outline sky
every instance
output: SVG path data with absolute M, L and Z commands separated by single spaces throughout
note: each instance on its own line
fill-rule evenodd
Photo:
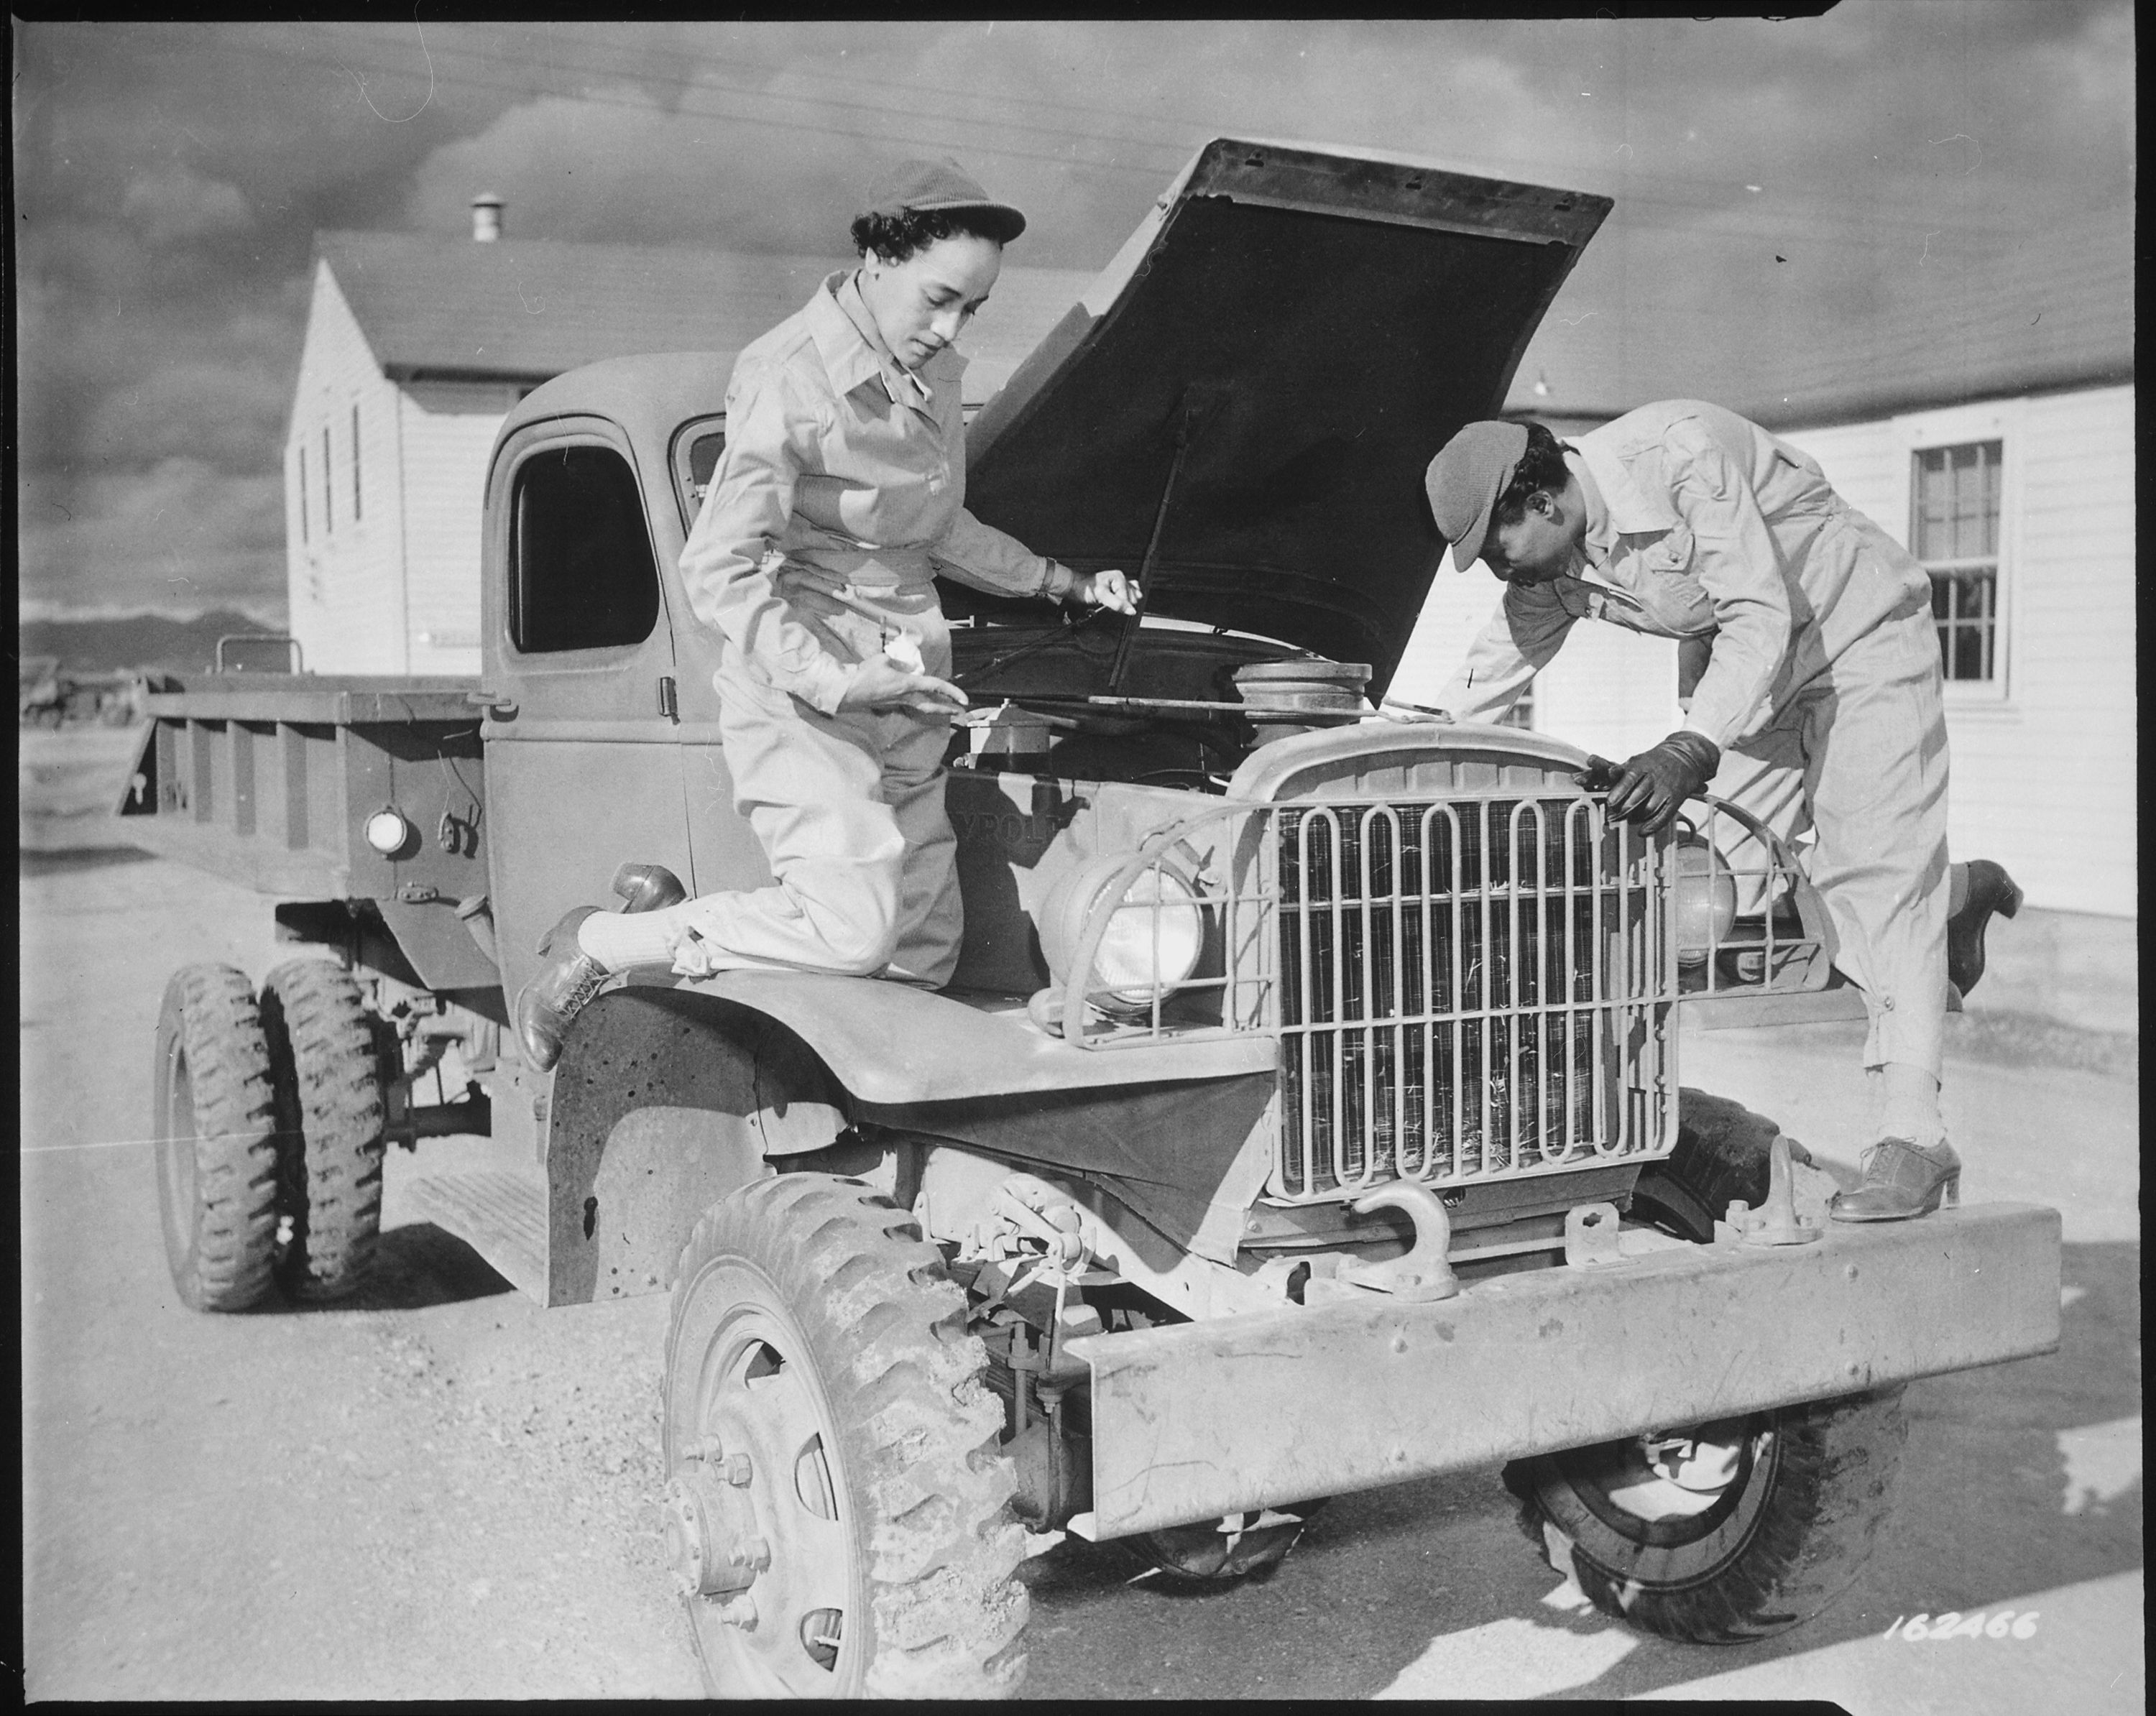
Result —
M 1604 193 L 1618 206 L 1559 300 L 1696 327 L 1703 351 L 1741 355 L 1760 318 L 1823 332 L 1878 316 L 1913 280 L 1981 281 L 1987 259 L 2133 219 L 2135 37 L 2131 0 L 1846 0 L 1815 20 L 822 23 L 14 23 L 19 598 L 24 616 L 237 608 L 275 624 L 284 614 L 282 462 L 319 229 L 469 234 L 470 198 L 490 189 L 506 198 L 506 236 L 839 254 L 862 191 L 896 160 L 948 152 L 1031 219 L 1012 261 L 1079 270 L 1102 266 L 1184 162 L 1211 136 L 1229 133 L 1400 151 L 1471 172 Z

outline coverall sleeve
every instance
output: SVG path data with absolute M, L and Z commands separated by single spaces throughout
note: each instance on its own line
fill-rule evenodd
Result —
M 1059 599 L 1068 594 L 1074 578 L 1069 570 L 1030 551 L 1008 533 L 981 522 L 962 506 L 955 511 L 950 527 L 930 550 L 937 567 L 961 583 L 995 593 L 1021 596 L 1040 595 Z
M 775 557 L 791 521 L 797 479 L 821 461 L 818 449 L 819 405 L 783 364 L 754 362 L 738 369 L 727 390 L 727 440 L 680 563 L 685 593 L 697 619 L 721 631 L 767 682 L 827 713 L 834 712 L 858 670 L 828 651 L 777 590 L 773 576 Z
M 1501 604 L 1469 650 L 1460 667 L 1435 701 L 1461 721 L 1493 721 L 1501 717 L 1558 651 L 1574 620 L 1551 587 L 1538 585 L 1508 586 Z
M 1741 470 L 1696 422 L 1673 424 L 1666 443 L 1666 468 L 1674 506 L 1693 535 L 1692 570 L 1713 602 L 1717 629 L 1707 667 L 1694 689 L 1686 724 L 1720 746 L 1740 734 L 1767 696 L 1787 648 L 1793 624 L 1779 553 L 1750 485 Z

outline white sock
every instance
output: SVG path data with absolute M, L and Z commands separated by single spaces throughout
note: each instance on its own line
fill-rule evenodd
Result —
M 1967 903 L 1969 891 L 1969 866 L 1967 863 L 1951 863 L 1949 866 L 1948 917 L 1957 915 Z
M 1939 1080 L 1925 1069 L 1910 1064 L 1888 1062 L 1880 1070 L 1885 1097 L 1881 1136 L 1905 1138 L 1924 1148 L 1935 1147 L 1943 1138 L 1943 1126 L 1939 1107 Z
M 673 961 L 672 944 L 680 930 L 670 909 L 638 913 L 595 912 L 583 920 L 577 933 L 581 950 L 612 972 L 645 965 L 670 966 Z

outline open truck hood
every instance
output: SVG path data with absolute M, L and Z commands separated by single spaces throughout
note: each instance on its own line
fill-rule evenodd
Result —
M 1033 549 L 1086 570 L 1117 565 L 1136 576 L 1157 533 L 1148 612 L 1274 637 L 1336 660 L 1369 662 L 1373 696 L 1390 681 L 1445 547 L 1423 497 L 1426 463 L 1463 424 L 1498 413 L 1520 356 L 1574 260 L 1612 206 L 1608 198 L 1460 175 L 1394 156 L 1222 138 L 1202 148 L 1090 290 L 1024 362 L 969 429 L 968 506 Z M 947 586 L 945 605 L 954 614 L 1008 612 L 996 599 Z

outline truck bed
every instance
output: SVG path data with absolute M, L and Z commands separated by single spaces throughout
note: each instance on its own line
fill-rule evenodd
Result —
M 129 835 L 144 846 L 285 898 L 393 897 L 429 887 L 442 894 L 484 876 L 484 863 L 473 866 L 484 805 L 483 764 L 478 734 L 480 712 L 466 700 L 480 685 L 477 677 L 347 676 L 235 673 L 172 680 L 144 700 L 150 722 L 117 814 L 130 819 Z M 408 861 L 374 853 L 360 835 L 367 815 L 394 804 L 421 833 Z M 473 826 L 470 853 L 447 854 L 438 838 L 445 815 Z

